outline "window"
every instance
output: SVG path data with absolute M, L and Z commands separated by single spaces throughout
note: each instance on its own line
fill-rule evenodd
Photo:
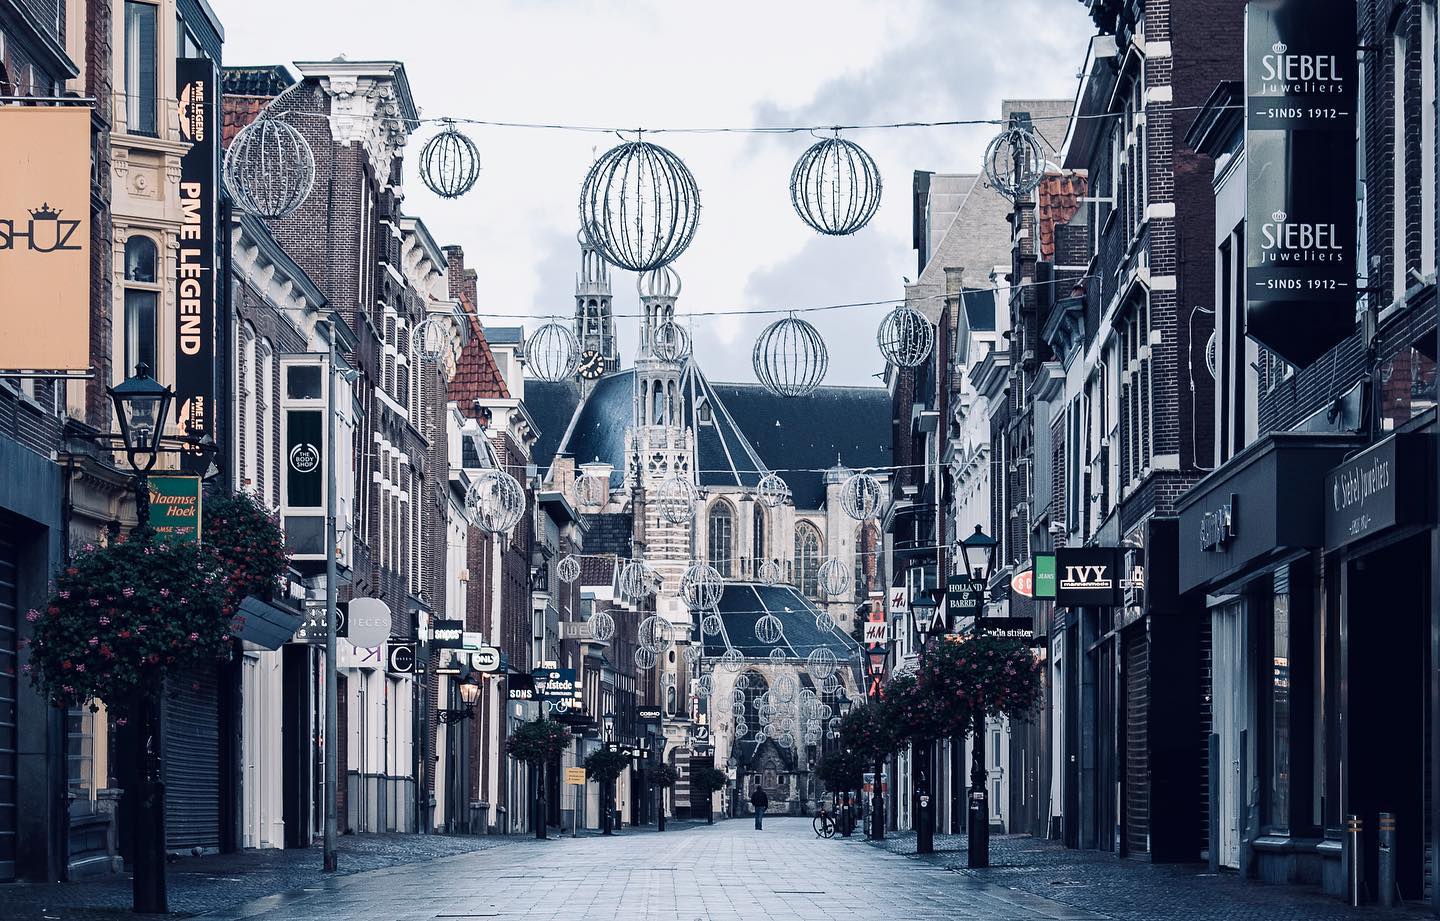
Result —
M 127 0 L 125 7 L 125 81 L 127 125 L 129 133 L 151 136 L 157 136 L 157 6 L 140 0 Z
M 818 573 L 820 562 L 821 544 L 819 532 L 815 527 L 807 522 L 802 522 L 796 525 L 795 538 L 795 565 L 796 585 L 806 597 L 815 597 L 819 596 Z
M 765 518 L 764 509 L 760 502 L 755 502 L 753 509 L 752 542 L 752 558 L 753 564 L 758 574 L 758 567 L 767 559 L 765 539 Z
M 238 357 L 241 365 L 239 377 L 237 416 L 239 424 L 240 447 L 237 453 L 237 487 L 243 490 L 254 491 L 258 481 L 258 421 L 256 417 L 256 372 L 257 350 L 255 332 L 249 323 L 243 323 L 240 332 L 241 346 Z
M 257 468 L 257 493 L 268 508 L 275 502 L 272 460 L 273 452 L 271 435 L 274 424 L 272 412 L 274 368 L 273 349 L 268 340 L 263 339 L 258 342 L 258 353 L 255 413 L 257 421 L 257 454 L 259 461 Z
M 1391 64 L 1393 76 L 1392 163 L 1393 207 L 1391 212 L 1393 256 L 1392 260 L 1393 294 L 1397 301 L 1416 280 L 1411 272 L 1423 273 L 1424 251 L 1428 245 L 1433 261 L 1433 178 L 1426 190 L 1423 178 L 1431 173 L 1423 165 L 1429 160 L 1433 168 L 1434 146 L 1433 74 L 1429 75 L 1429 94 L 1421 78 L 1430 69 L 1422 62 L 1430 50 L 1425 44 L 1418 4 L 1407 9 L 1396 21 Z M 1431 147 L 1422 146 L 1427 124 L 1431 139 Z M 1432 103 L 1427 114 L 1425 104 Z M 1423 210 L 1428 202 L 1431 210 Z
M 733 577 L 734 535 L 735 516 L 733 510 L 727 501 L 721 500 L 712 505 L 708 520 L 708 543 L 710 563 L 726 578 Z
M 132 236 L 125 243 L 124 331 L 125 376 L 132 375 L 139 364 L 146 365 L 151 374 L 158 377 L 157 360 L 157 306 L 160 289 L 157 283 L 157 245 L 150 237 Z

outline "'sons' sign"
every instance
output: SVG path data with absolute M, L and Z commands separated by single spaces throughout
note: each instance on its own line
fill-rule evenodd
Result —
M 0 370 L 79 370 L 89 368 L 91 108 L 85 107 L 34 107 L 0 106 Z

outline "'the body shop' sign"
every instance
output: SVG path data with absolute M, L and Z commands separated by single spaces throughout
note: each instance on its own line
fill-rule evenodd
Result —
M 1247 6 L 1246 32 L 1247 268 L 1247 332 L 1289 363 L 1306 367 L 1353 331 L 1356 290 L 1355 144 L 1357 87 L 1356 44 L 1356 8 L 1354 0 L 1252 0 Z

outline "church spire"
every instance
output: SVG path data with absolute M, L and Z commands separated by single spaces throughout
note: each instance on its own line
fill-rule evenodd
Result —
M 575 301 L 575 333 L 580 345 L 582 357 L 582 369 L 588 364 L 585 360 L 592 352 L 599 357 L 599 370 L 605 374 L 619 369 L 619 352 L 615 334 L 609 266 L 590 242 L 589 235 L 582 229 L 577 236 L 581 249 L 581 266 L 576 278 Z

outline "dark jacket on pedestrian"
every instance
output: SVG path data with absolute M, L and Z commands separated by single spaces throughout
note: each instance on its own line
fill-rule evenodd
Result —
M 757 809 L 761 809 L 768 808 L 769 802 L 768 796 L 762 788 L 756 787 L 752 793 L 750 799 L 752 806 Z

